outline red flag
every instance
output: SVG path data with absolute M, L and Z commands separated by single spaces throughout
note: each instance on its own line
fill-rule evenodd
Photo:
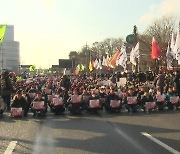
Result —
M 110 70 L 110 66 L 106 66 L 106 68 L 109 72 Z
M 114 67 L 116 66 L 116 62 L 117 58 L 120 53 L 119 49 L 111 58 L 109 62 L 110 65 Z
M 95 63 L 93 59 L 92 61 L 92 66 L 94 69 L 94 63 Z
M 158 43 L 154 38 L 153 36 L 152 45 L 152 49 L 151 58 L 154 59 L 158 59 L 161 53 L 161 50 Z

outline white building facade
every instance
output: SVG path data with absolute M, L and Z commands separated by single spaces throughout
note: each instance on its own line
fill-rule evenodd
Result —
M 19 50 L 20 45 L 19 42 L 15 41 L 14 40 L 14 26 L 12 25 L 7 25 L 5 35 L 4 40 L 1 47 L 0 48 L 1 48 L 0 53 L 0 68 L 1 70 L 6 69 L 11 70 L 9 71 L 13 71 L 17 73 L 18 73 L 19 68 L 20 64 L 20 48 Z

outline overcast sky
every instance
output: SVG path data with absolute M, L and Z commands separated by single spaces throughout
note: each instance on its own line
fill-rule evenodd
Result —
M 0 0 L 0 24 L 7 24 L 14 25 L 15 29 L 15 40 L 20 42 L 20 46 L 21 64 L 34 64 L 38 67 L 46 68 L 53 64 L 58 64 L 58 59 L 67 58 L 70 51 L 79 51 L 86 43 L 91 46 L 93 42 L 103 41 L 104 39 L 113 37 L 114 38 L 122 37 L 124 39 L 128 34 L 132 33 L 133 27 L 136 24 L 141 34 L 152 21 L 154 19 L 166 15 L 174 15 L 178 17 L 180 13 L 180 0 Z

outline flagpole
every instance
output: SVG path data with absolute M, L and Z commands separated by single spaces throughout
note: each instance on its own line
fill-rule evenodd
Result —
M 155 72 L 157 75 L 157 59 L 154 59 L 155 63 Z
M 157 58 L 157 64 L 158 66 L 157 69 L 158 67 L 157 72 L 159 72 L 159 60 Z
M 159 60 L 157 59 L 155 59 L 155 65 L 156 73 L 160 72 L 159 71 Z
M 2 56 L 1 54 L 1 61 L 2 59 L 1 64 L 1 72 L 3 69 L 3 53 L 2 44 L 1 42 L 0 50 L 1 48 L 1 52 Z
M 135 25 L 134 24 L 133 33 L 135 37 L 135 42 L 137 46 L 138 40 L 138 36 L 137 38 L 138 35 L 137 30 L 137 26 Z M 139 58 L 136 57 L 135 60 L 136 61 L 135 72 L 138 73 L 139 67 Z
M 136 60 L 135 72 L 138 73 L 139 62 L 137 57 Z
M 86 54 L 86 65 L 87 72 L 88 74 L 88 69 L 89 63 L 88 62 L 88 58 L 87 45 L 87 41 L 85 46 Z
M 140 72 L 140 68 L 139 64 L 140 60 L 140 54 L 139 57 L 136 59 L 138 59 L 137 62 L 138 68 L 137 66 L 138 74 Z

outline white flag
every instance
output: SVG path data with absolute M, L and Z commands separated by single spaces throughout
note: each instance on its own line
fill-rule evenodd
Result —
M 117 57 L 116 62 L 116 66 L 121 65 L 119 63 L 120 59 L 123 54 L 122 50 Z
M 174 34 L 172 32 L 171 41 L 170 47 L 171 49 L 171 54 L 172 54 L 174 59 L 175 59 L 175 55 L 176 57 L 174 50 L 175 45 Z
M 172 67 L 171 63 L 172 65 L 173 56 L 170 50 L 169 44 L 168 43 L 167 53 L 166 51 L 166 56 L 167 68 L 168 68 Z
M 130 62 L 134 65 L 136 66 L 136 62 L 134 53 L 134 49 L 133 47 L 130 53 Z
M 106 60 L 106 65 L 104 66 L 110 66 L 110 63 L 109 62 L 111 58 L 110 59 L 109 55 L 107 55 Z
M 106 59 L 104 55 L 103 58 L 102 65 L 105 66 L 106 66 Z
M 140 54 L 139 56 L 139 42 L 138 42 L 135 47 L 133 53 L 134 53 L 134 57 L 137 58 L 139 58 Z
M 96 60 L 94 62 L 94 68 L 97 69 L 99 68 L 97 68 L 98 66 L 98 61 L 96 57 Z
M 174 48 L 174 52 L 176 56 L 176 58 L 175 56 L 176 60 L 180 61 L 180 31 L 178 31 L 175 44 Z
M 135 47 L 134 49 L 133 47 L 130 53 L 130 62 L 134 65 L 136 66 L 137 65 L 136 60 L 137 57 L 138 59 L 140 55 L 139 54 L 139 42 L 138 42 Z
M 117 58 L 116 65 L 121 65 L 125 70 L 126 68 L 127 55 L 126 52 L 125 47 L 123 47 L 122 46 L 121 51 Z
M 101 59 L 99 59 L 97 67 L 97 69 L 102 69 L 102 64 Z

